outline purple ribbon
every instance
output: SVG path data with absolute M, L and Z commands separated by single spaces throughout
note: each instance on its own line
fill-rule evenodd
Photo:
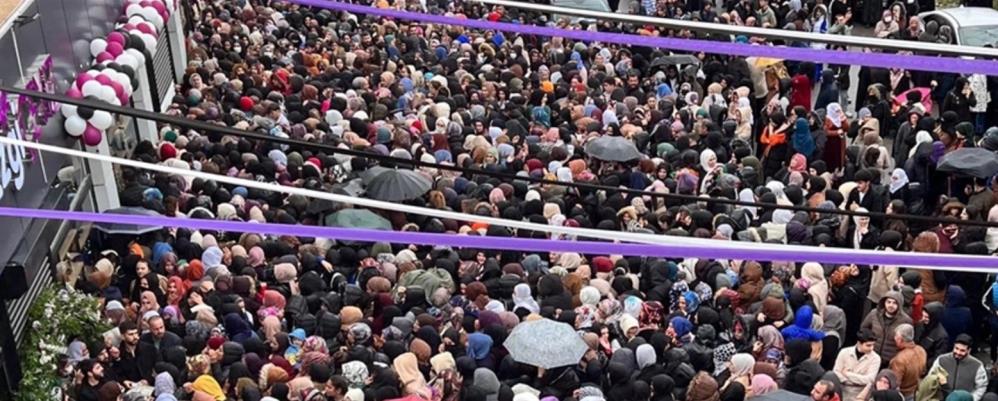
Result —
M 812 254 L 802 255 L 794 250 L 736 249 L 721 246 L 624 244 L 605 242 L 490 237 L 360 229 L 230 221 L 170 218 L 162 216 L 150 216 L 0 207 L 0 216 L 16 218 L 37 218 L 113 224 L 131 224 L 144 226 L 182 227 L 195 229 L 325 238 L 354 241 L 381 242 L 535 252 L 573 252 L 585 254 L 619 254 L 629 256 L 645 256 L 669 258 L 696 258 L 812 262 L 841 264 L 919 266 L 936 266 L 940 269 L 967 268 L 995 268 L 998 264 L 998 258 L 985 256 L 891 252 L 854 254 L 816 249 Z
M 570 30 L 548 27 L 467 19 L 373 7 L 325 0 L 285 0 L 292 3 L 320 8 L 406 20 L 445 25 L 461 26 L 474 29 L 491 30 L 549 37 L 560 37 L 589 42 L 595 41 L 630 46 L 638 46 L 674 50 L 695 53 L 703 52 L 707 53 L 747 57 L 765 57 L 827 64 L 854 65 L 883 68 L 898 68 L 910 70 L 972 74 L 998 75 L 998 63 L 988 60 L 965 59 L 953 57 L 939 57 L 915 55 L 901 55 L 881 53 L 870 53 L 791 47 L 764 46 L 703 40 L 645 36 L 629 34 Z

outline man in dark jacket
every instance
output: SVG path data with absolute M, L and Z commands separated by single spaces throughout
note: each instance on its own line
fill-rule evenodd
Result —
M 886 211 L 887 201 L 884 196 L 882 186 L 874 183 L 875 177 L 873 173 L 867 169 L 859 170 L 855 175 L 855 180 L 857 185 L 848 195 L 846 205 L 849 210 L 854 210 L 860 207 L 864 208 L 870 212 L 882 212 Z M 882 219 L 876 218 L 872 218 L 871 223 L 875 226 L 879 227 L 882 223 Z
M 936 302 L 932 302 L 925 306 L 921 321 L 916 328 L 916 333 L 917 343 L 924 348 L 927 354 L 927 362 L 930 363 L 949 349 L 949 336 L 945 328 L 941 323 L 945 312 L 945 308 L 942 303 Z
M 131 321 L 127 321 L 118 326 L 122 337 L 122 342 L 120 348 L 120 359 L 113 364 L 113 368 L 118 378 L 123 380 L 127 388 L 136 383 L 144 382 L 146 384 L 153 382 L 154 368 L 158 353 L 156 349 L 152 344 L 141 342 L 137 325 Z
M 942 367 L 948 374 L 946 382 L 942 387 L 944 394 L 948 394 L 956 390 L 964 390 L 973 394 L 975 401 L 979 401 L 985 393 L 988 383 L 988 376 L 983 363 L 969 354 L 973 339 L 968 334 L 962 334 L 956 337 L 953 351 L 939 356 L 933 364 L 930 371 L 938 366 Z
M 911 324 L 912 320 L 901 308 L 903 300 L 901 294 L 896 291 L 889 291 L 880 301 L 876 309 L 870 311 L 861 325 L 861 330 L 870 330 L 879 339 L 875 346 L 875 350 L 881 357 L 883 366 L 897 354 L 897 346 L 893 340 L 895 329 L 902 324 Z
M 801 339 L 795 339 L 785 343 L 786 357 L 786 362 L 788 367 L 785 390 L 804 395 L 810 395 L 813 387 L 824 375 L 825 371 L 818 362 L 810 358 L 811 348 L 811 342 Z
M 176 346 L 183 346 L 182 339 L 176 334 L 166 330 L 163 318 L 157 315 L 149 318 L 147 322 L 149 326 L 149 331 L 140 337 L 141 342 L 153 345 L 160 355 L 163 350 Z M 162 358 L 158 358 L 160 361 Z

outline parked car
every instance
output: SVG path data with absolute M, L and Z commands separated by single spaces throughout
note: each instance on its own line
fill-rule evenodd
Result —
M 947 25 L 951 28 L 953 37 L 948 41 L 953 44 L 978 47 L 989 45 L 994 46 L 998 45 L 998 10 L 982 7 L 960 7 L 956 8 L 941 9 L 920 14 L 923 24 L 932 21 L 937 22 L 940 28 Z

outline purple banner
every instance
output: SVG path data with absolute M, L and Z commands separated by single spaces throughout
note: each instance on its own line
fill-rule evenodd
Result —
M 171 218 L 167 217 L 111 214 L 0 207 L 0 216 L 16 218 L 39 218 L 110 224 L 129 224 L 143 226 L 182 227 L 194 229 L 324 238 L 354 241 L 381 242 L 536 252 L 575 252 L 585 254 L 613 254 L 670 258 L 696 258 L 810 262 L 841 264 L 917 266 L 932 266 L 937 269 L 948 270 L 967 268 L 981 270 L 998 268 L 998 257 L 892 252 L 868 252 L 858 253 L 829 250 L 817 251 L 805 258 L 791 248 L 783 250 L 727 248 L 723 246 L 672 245 L 625 244 L 605 242 L 551 240 L 475 236 L 361 229 L 228 221 Z
M 998 63 L 988 60 L 979 60 L 958 58 L 857 52 L 806 48 L 765 46 L 725 42 L 665 37 L 656 37 L 628 34 L 571 30 L 539 26 L 466 19 L 365 6 L 325 0 L 285 0 L 292 3 L 319 8 L 436 24 L 460 26 L 477 29 L 510 32 L 549 37 L 559 37 L 590 42 L 596 41 L 631 46 L 640 46 L 695 53 L 702 52 L 716 54 L 749 57 L 763 57 L 812 62 L 823 64 L 854 65 L 883 68 L 900 68 L 910 70 L 971 74 L 975 73 L 998 76 Z

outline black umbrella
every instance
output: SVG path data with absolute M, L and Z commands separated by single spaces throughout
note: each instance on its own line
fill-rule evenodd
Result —
M 603 136 L 590 141 L 585 146 L 585 150 L 586 154 L 598 159 L 606 161 L 618 161 L 620 162 L 633 160 L 641 158 L 642 154 L 638 150 L 635 144 L 631 141 L 622 137 L 612 136 Z
M 389 169 L 370 179 L 367 185 L 366 192 L 369 197 L 374 199 L 394 202 L 407 200 L 416 198 L 423 195 L 430 190 L 432 186 L 432 182 L 420 173 L 412 170 Z
M 95 228 L 107 234 L 114 235 L 141 235 L 159 230 L 163 228 L 162 226 L 154 226 L 118 223 L 96 223 Z M 153 216 L 162 217 L 162 215 L 155 211 L 140 207 L 120 207 L 122 208 L 111 209 L 103 212 L 107 214 L 134 215 L 139 216 Z
M 694 56 L 686 54 L 680 54 L 678 55 L 661 56 L 653 60 L 649 66 L 651 69 L 669 66 L 670 65 L 699 64 L 699 60 Z
M 940 160 L 937 169 L 940 171 L 960 174 L 983 179 L 988 179 L 998 174 L 998 155 L 994 152 L 981 148 L 961 148 L 944 155 Z

